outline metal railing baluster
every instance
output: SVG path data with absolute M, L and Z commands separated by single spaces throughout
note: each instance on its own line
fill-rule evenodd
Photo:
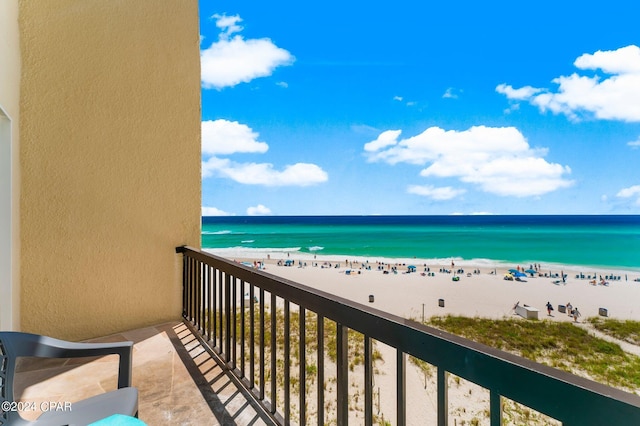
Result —
M 231 283 L 232 277 L 230 274 L 226 274 L 224 293 L 225 305 L 224 311 L 225 315 L 225 335 L 224 358 L 227 363 L 229 363 L 231 359 L 231 321 L 232 317 L 231 308 Z
M 276 327 L 277 313 L 276 297 L 275 293 L 271 293 L 271 304 L 270 308 L 271 322 L 270 338 L 271 360 L 271 378 L 270 382 L 271 386 L 271 413 L 276 413 L 277 401 L 277 331 Z
M 337 372 L 337 381 L 336 385 L 337 389 L 337 421 L 339 425 L 348 425 L 348 370 L 348 328 L 340 323 L 336 323 L 337 334 L 336 338 L 337 354 L 336 366 Z
M 396 394 L 397 426 L 403 426 L 406 424 L 406 354 L 400 350 L 397 350 L 397 379 Z
M 438 426 L 448 426 L 448 373 L 441 367 L 437 367 L 437 416 Z
M 364 405 L 365 423 L 367 425 L 373 424 L 373 377 L 372 340 L 369 336 L 365 335 L 364 338 L 364 385 L 365 401 Z
M 500 426 L 502 423 L 502 404 L 501 397 L 498 391 L 492 389 L 490 392 L 490 426 Z
M 304 307 L 300 306 L 299 309 L 299 357 L 300 361 L 299 368 L 299 423 L 301 426 L 306 424 L 306 311 Z
M 250 389 L 253 389 L 255 385 L 255 305 L 254 290 L 254 286 L 251 282 L 249 285 L 249 301 L 250 311 L 249 315 L 250 329 L 249 338 L 250 342 L 249 351 L 249 377 Z
M 284 302 L 284 331 L 283 329 L 284 337 L 284 418 L 285 426 L 289 426 L 290 422 L 291 411 L 290 402 L 290 355 L 291 357 L 290 350 L 290 302 L 285 299 Z
M 325 373 L 324 368 L 324 352 L 325 348 L 324 339 L 324 316 L 318 314 L 317 317 L 317 406 L 317 410 L 318 414 L 317 423 L 319 426 L 325 424 L 324 399 L 324 377 Z
M 232 338 L 231 349 L 232 354 L 231 359 L 231 367 L 236 369 L 237 363 L 237 333 L 238 329 L 237 318 L 237 280 L 234 276 L 232 280 L 231 293 L 231 331 Z
M 259 346 L 260 352 L 260 361 L 259 398 L 260 400 L 264 400 L 265 396 L 265 305 L 264 298 L 265 294 L 264 289 L 260 288 L 260 295 L 259 299 L 260 311 L 260 342 Z
M 246 343 L 245 334 L 245 312 L 246 304 L 244 295 L 245 293 L 245 281 L 241 279 L 240 284 L 240 340 L 240 360 L 241 358 L 240 367 L 240 374 L 241 378 L 245 378 L 245 347 Z

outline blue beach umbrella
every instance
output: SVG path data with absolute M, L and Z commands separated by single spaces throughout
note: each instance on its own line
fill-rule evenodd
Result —
M 516 271 L 513 275 L 516 277 L 526 277 L 526 274 L 522 272 Z
M 520 272 L 516 269 L 509 269 L 509 271 L 508 272 L 512 274 L 515 274 Z

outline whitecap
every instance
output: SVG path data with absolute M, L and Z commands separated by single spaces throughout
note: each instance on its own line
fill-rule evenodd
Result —
M 219 231 L 202 231 L 202 234 L 205 235 L 221 235 L 230 234 L 233 232 L 230 230 L 223 230 Z

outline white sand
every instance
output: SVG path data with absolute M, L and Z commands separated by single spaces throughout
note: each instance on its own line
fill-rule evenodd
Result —
M 295 262 L 294 266 L 277 266 L 276 261 L 287 259 L 286 254 L 279 258 L 263 259 L 266 272 L 404 317 L 421 319 L 424 311 L 425 318 L 437 315 L 453 314 L 474 317 L 500 318 L 514 316 L 513 307 L 517 301 L 538 309 L 540 319 L 570 321 L 569 316 L 558 313 L 558 306 L 570 303 L 574 307 L 578 307 L 583 319 L 599 315 L 599 308 L 606 308 L 610 318 L 640 320 L 640 282 L 632 281 L 640 277 L 640 272 L 619 270 L 601 269 L 591 267 L 582 269 L 584 275 L 603 277 L 613 275 L 622 277 L 620 281 L 608 279 L 608 285 L 590 284 L 591 280 L 575 278 L 581 271 L 541 265 L 541 273 L 565 273 L 567 277 L 564 283 L 556 283 L 560 278 L 524 277 L 525 282 L 504 280 L 504 275 L 512 266 L 491 267 L 457 262 L 453 269 L 464 269 L 458 282 L 452 281 L 454 274 L 437 272 L 442 268 L 451 270 L 451 264 L 426 264 L 436 276 L 423 276 L 424 262 L 414 259 L 384 260 L 386 270 L 389 265 L 397 267 L 398 273 L 385 274 L 377 269 L 377 262 L 360 259 L 345 268 L 345 259 L 305 256 L 291 257 Z M 341 263 L 339 268 L 322 267 L 324 262 Z M 403 264 L 417 266 L 417 272 L 409 273 Z M 546 305 L 549 301 L 553 306 L 552 316 L 547 315 Z M 444 307 L 438 307 L 438 299 L 444 299 Z M 481 270 L 480 274 L 466 275 L 477 269 Z M 369 303 L 369 295 L 374 295 L 374 303 Z M 299 261 L 306 263 L 307 267 L 299 267 Z M 346 269 L 356 271 L 347 275 Z M 363 264 L 371 269 L 362 268 Z

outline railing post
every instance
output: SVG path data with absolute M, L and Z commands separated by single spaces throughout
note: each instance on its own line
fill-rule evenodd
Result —
M 244 294 L 245 288 L 245 284 L 244 280 L 241 280 L 240 285 L 240 325 L 240 336 L 239 340 L 241 345 L 240 350 L 240 357 L 241 361 L 240 368 L 240 373 L 241 377 L 245 378 L 245 346 L 246 342 L 245 337 L 245 309 L 246 307 Z
M 397 352 L 397 390 L 396 394 L 397 410 L 397 426 L 404 426 L 406 423 L 406 354 L 398 349 Z
M 448 426 L 448 373 L 441 367 L 437 367 L 437 418 L 438 426 Z
M 265 292 L 261 287 L 259 294 L 260 294 L 259 300 L 260 328 L 260 336 L 259 345 L 260 353 L 259 357 L 260 361 L 259 372 L 260 377 L 259 380 L 259 399 L 262 400 L 265 398 L 265 304 L 264 300 Z
M 236 277 L 233 277 L 231 287 L 231 325 L 232 347 L 231 365 L 232 369 L 237 367 L 237 359 L 238 323 L 237 296 L 237 281 Z
M 306 311 L 304 307 L 300 306 L 299 309 L 299 356 L 300 360 L 299 371 L 299 408 L 300 412 L 299 421 L 300 425 L 306 425 L 306 344 Z
M 317 406 L 318 425 L 325 425 L 324 417 L 325 419 L 324 412 L 324 316 L 317 314 L 317 365 L 317 400 L 318 408 Z
M 188 257 L 183 251 L 183 257 L 182 262 L 183 266 L 182 275 L 183 279 L 182 288 L 183 292 L 182 297 L 183 301 L 182 308 L 182 314 L 185 319 L 188 315 L 187 311 L 188 299 Z
M 231 306 L 231 278 L 232 278 L 230 274 L 225 274 L 225 313 L 225 335 L 224 358 L 227 363 L 229 363 L 231 359 L 231 321 L 232 317 Z
M 372 348 L 372 339 L 366 335 L 364 337 L 364 378 L 365 388 L 364 392 L 365 394 L 365 414 L 365 425 L 373 425 L 373 371 Z
M 250 344 L 249 349 L 249 377 L 250 389 L 253 389 L 255 385 L 255 306 L 254 285 L 251 283 L 249 283 L 249 307 L 250 305 L 249 320 L 250 324 L 249 337 Z
M 490 426 L 501 426 L 502 422 L 502 409 L 501 396 L 498 391 L 494 390 L 490 390 Z
M 216 283 L 216 288 L 218 300 L 218 315 L 217 324 L 218 328 L 219 352 L 222 353 L 224 349 L 224 340 L 223 342 L 224 334 L 223 332 L 224 328 L 224 324 L 223 320 L 224 312 L 223 300 L 224 302 L 223 293 L 223 277 L 227 275 L 222 270 L 218 270 L 218 279 Z
M 342 324 L 336 323 L 337 337 L 336 335 L 337 343 L 337 415 L 337 425 L 348 425 L 348 339 L 348 328 Z
M 291 409 L 290 404 L 290 330 L 290 301 L 285 299 L 284 303 L 284 374 L 284 422 L 285 426 L 289 426 L 290 422 Z
M 270 308 L 271 320 L 271 337 L 270 341 L 271 357 L 271 412 L 272 414 L 276 412 L 277 402 L 277 327 L 276 329 L 277 322 L 276 295 L 272 291 L 271 296 L 271 304 Z

